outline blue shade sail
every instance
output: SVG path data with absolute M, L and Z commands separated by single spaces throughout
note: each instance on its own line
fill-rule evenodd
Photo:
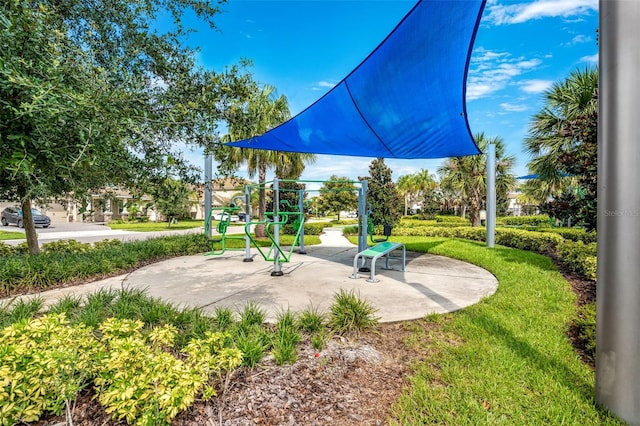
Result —
M 420 0 L 378 47 L 353 71 L 324 96 L 295 117 L 262 135 L 228 144 L 235 147 L 322 154 L 411 159 L 438 158 L 479 154 L 467 121 L 465 99 L 467 72 L 474 39 L 486 0 Z

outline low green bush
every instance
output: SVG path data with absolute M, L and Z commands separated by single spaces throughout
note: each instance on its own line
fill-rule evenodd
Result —
M 574 326 L 577 327 L 578 334 L 584 345 L 584 354 L 591 362 L 595 362 L 596 338 L 596 302 L 591 302 L 579 307 L 577 311 L 575 320 L 573 322 Z
M 376 309 L 352 290 L 348 291 L 342 289 L 334 295 L 334 300 L 330 308 L 328 324 L 330 329 L 336 333 L 342 335 L 347 335 L 351 334 L 356 335 L 363 331 L 373 329 L 377 326 L 379 317 L 375 317 Z
M 434 220 L 422 220 L 418 218 L 414 217 L 406 217 L 401 219 L 399 224 L 396 226 L 405 227 L 418 227 L 422 226 L 435 225 L 437 222 Z
M 304 223 L 304 231 L 305 235 L 320 235 L 327 224 L 323 223 Z M 296 234 L 297 230 L 292 224 L 282 225 L 281 229 L 283 234 L 292 235 Z
M 557 246 L 557 256 L 562 263 L 574 272 L 590 280 L 596 281 L 597 266 L 596 247 L 596 243 L 585 244 L 581 241 L 565 241 Z
M 46 412 L 58 415 L 70 408 L 78 393 L 96 373 L 95 359 L 100 351 L 100 346 L 89 328 L 83 325 L 70 326 L 64 314 L 54 314 L 35 319 L 18 321 L 0 331 L 0 424 L 9 425 L 36 421 Z
M 214 385 L 220 382 L 226 373 L 240 366 L 243 354 L 237 349 L 229 347 L 229 336 L 222 333 L 208 333 L 204 339 L 193 340 L 181 351 L 187 356 L 177 358 L 164 348 L 172 348 L 178 331 L 175 327 L 167 325 L 152 330 L 146 335 L 142 333 L 143 322 L 111 318 L 100 325 L 101 339 L 105 352 L 97 364 L 97 374 L 94 383 L 98 400 L 116 420 L 125 420 L 132 425 L 168 424 L 180 412 L 188 408 L 199 394 L 206 400 L 216 395 Z
M 100 250 L 90 248 L 81 243 L 73 241 L 51 243 L 51 249 L 45 247 L 40 254 L 31 256 L 15 255 L 0 257 L 0 292 L 10 293 L 32 289 L 44 289 L 57 285 L 85 279 L 96 276 L 102 276 L 116 273 L 138 265 L 143 262 L 158 260 L 168 257 L 201 253 L 209 250 L 207 238 L 204 234 L 187 234 L 130 242 L 125 244 L 113 243 L 104 243 Z
M 548 215 L 535 215 L 533 216 L 506 216 L 497 218 L 496 222 L 501 225 L 510 226 L 551 226 L 551 220 Z
M 585 243 L 585 244 L 597 242 L 597 232 L 588 232 L 584 229 L 576 228 L 555 228 L 533 227 L 529 230 L 540 232 L 548 232 L 557 234 L 562 236 L 564 239 L 574 241 L 581 241 Z
M 557 247 L 564 239 L 559 235 L 548 233 L 542 233 L 516 229 L 504 228 L 497 228 L 495 236 L 497 244 L 503 245 L 524 250 L 532 251 L 544 254 L 553 253 Z
M 436 222 L 445 223 L 459 223 L 470 224 L 469 219 L 460 217 L 461 216 L 440 215 L 436 215 L 435 218 Z
M 60 240 L 47 243 L 43 243 L 41 249 L 43 252 L 62 253 L 84 253 L 93 250 L 93 246 L 89 243 L 84 243 L 72 239 L 68 240 Z

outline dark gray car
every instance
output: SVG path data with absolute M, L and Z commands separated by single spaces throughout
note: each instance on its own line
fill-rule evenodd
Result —
M 4 227 L 10 224 L 14 224 L 20 228 L 24 228 L 22 209 L 18 207 L 7 207 L 2 211 L 0 221 Z M 37 209 L 31 209 L 34 223 L 37 226 L 41 226 L 46 229 L 51 223 L 51 219 L 47 216 Z

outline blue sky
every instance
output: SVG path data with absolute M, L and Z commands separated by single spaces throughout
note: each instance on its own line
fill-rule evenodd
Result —
M 257 81 L 273 85 L 288 98 L 292 115 L 300 112 L 320 97 L 358 65 L 386 36 L 413 6 L 416 1 L 356 0 L 230 0 L 216 20 L 218 31 L 202 28 L 190 36 L 189 44 L 199 47 L 198 59 L 205 68 L 220 71 L 244 58 L 252 59 L 254 65 L 251 70 Z M 515 174 L 527 174 L 528 155 L 523 151 L 523 141 L 532 117 L 543 106 L 543 93 L 555 82 L 563 81 L 574 69 L 597 65 L 598 48 L 596 40 L 598 24 L 598 0 L 542 0 L 522 1 L 488 0 L 483 14 L 472 54 L 467 83 L 467 110 L 470 127 L 473 133 L 483 132 L 490 137 L 498 136 L 505 140 L 508 153 L 516 156 Z M 323 156 L 307 168 L 302 179 L 327 179 L 333 174 L 355 179 L 367 174 L 371 158 Z M 443 160 L 388 160 L 395 177 L 425 168 L 434 173 Z M 201 164 L 201 158 L 196 154 L 188 156 Z

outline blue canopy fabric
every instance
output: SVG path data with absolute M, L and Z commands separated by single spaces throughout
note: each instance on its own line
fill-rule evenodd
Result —
M 486 0 L 420 0 L 387 37 L 358 67 L 320 99 L 295 117 L 262 135 L 229 144 L 229 146 L 293 152 L 407 159 L 451 157 L 480 154 L 468 126 L 465 101 L 466 79 L 473 43 Z

